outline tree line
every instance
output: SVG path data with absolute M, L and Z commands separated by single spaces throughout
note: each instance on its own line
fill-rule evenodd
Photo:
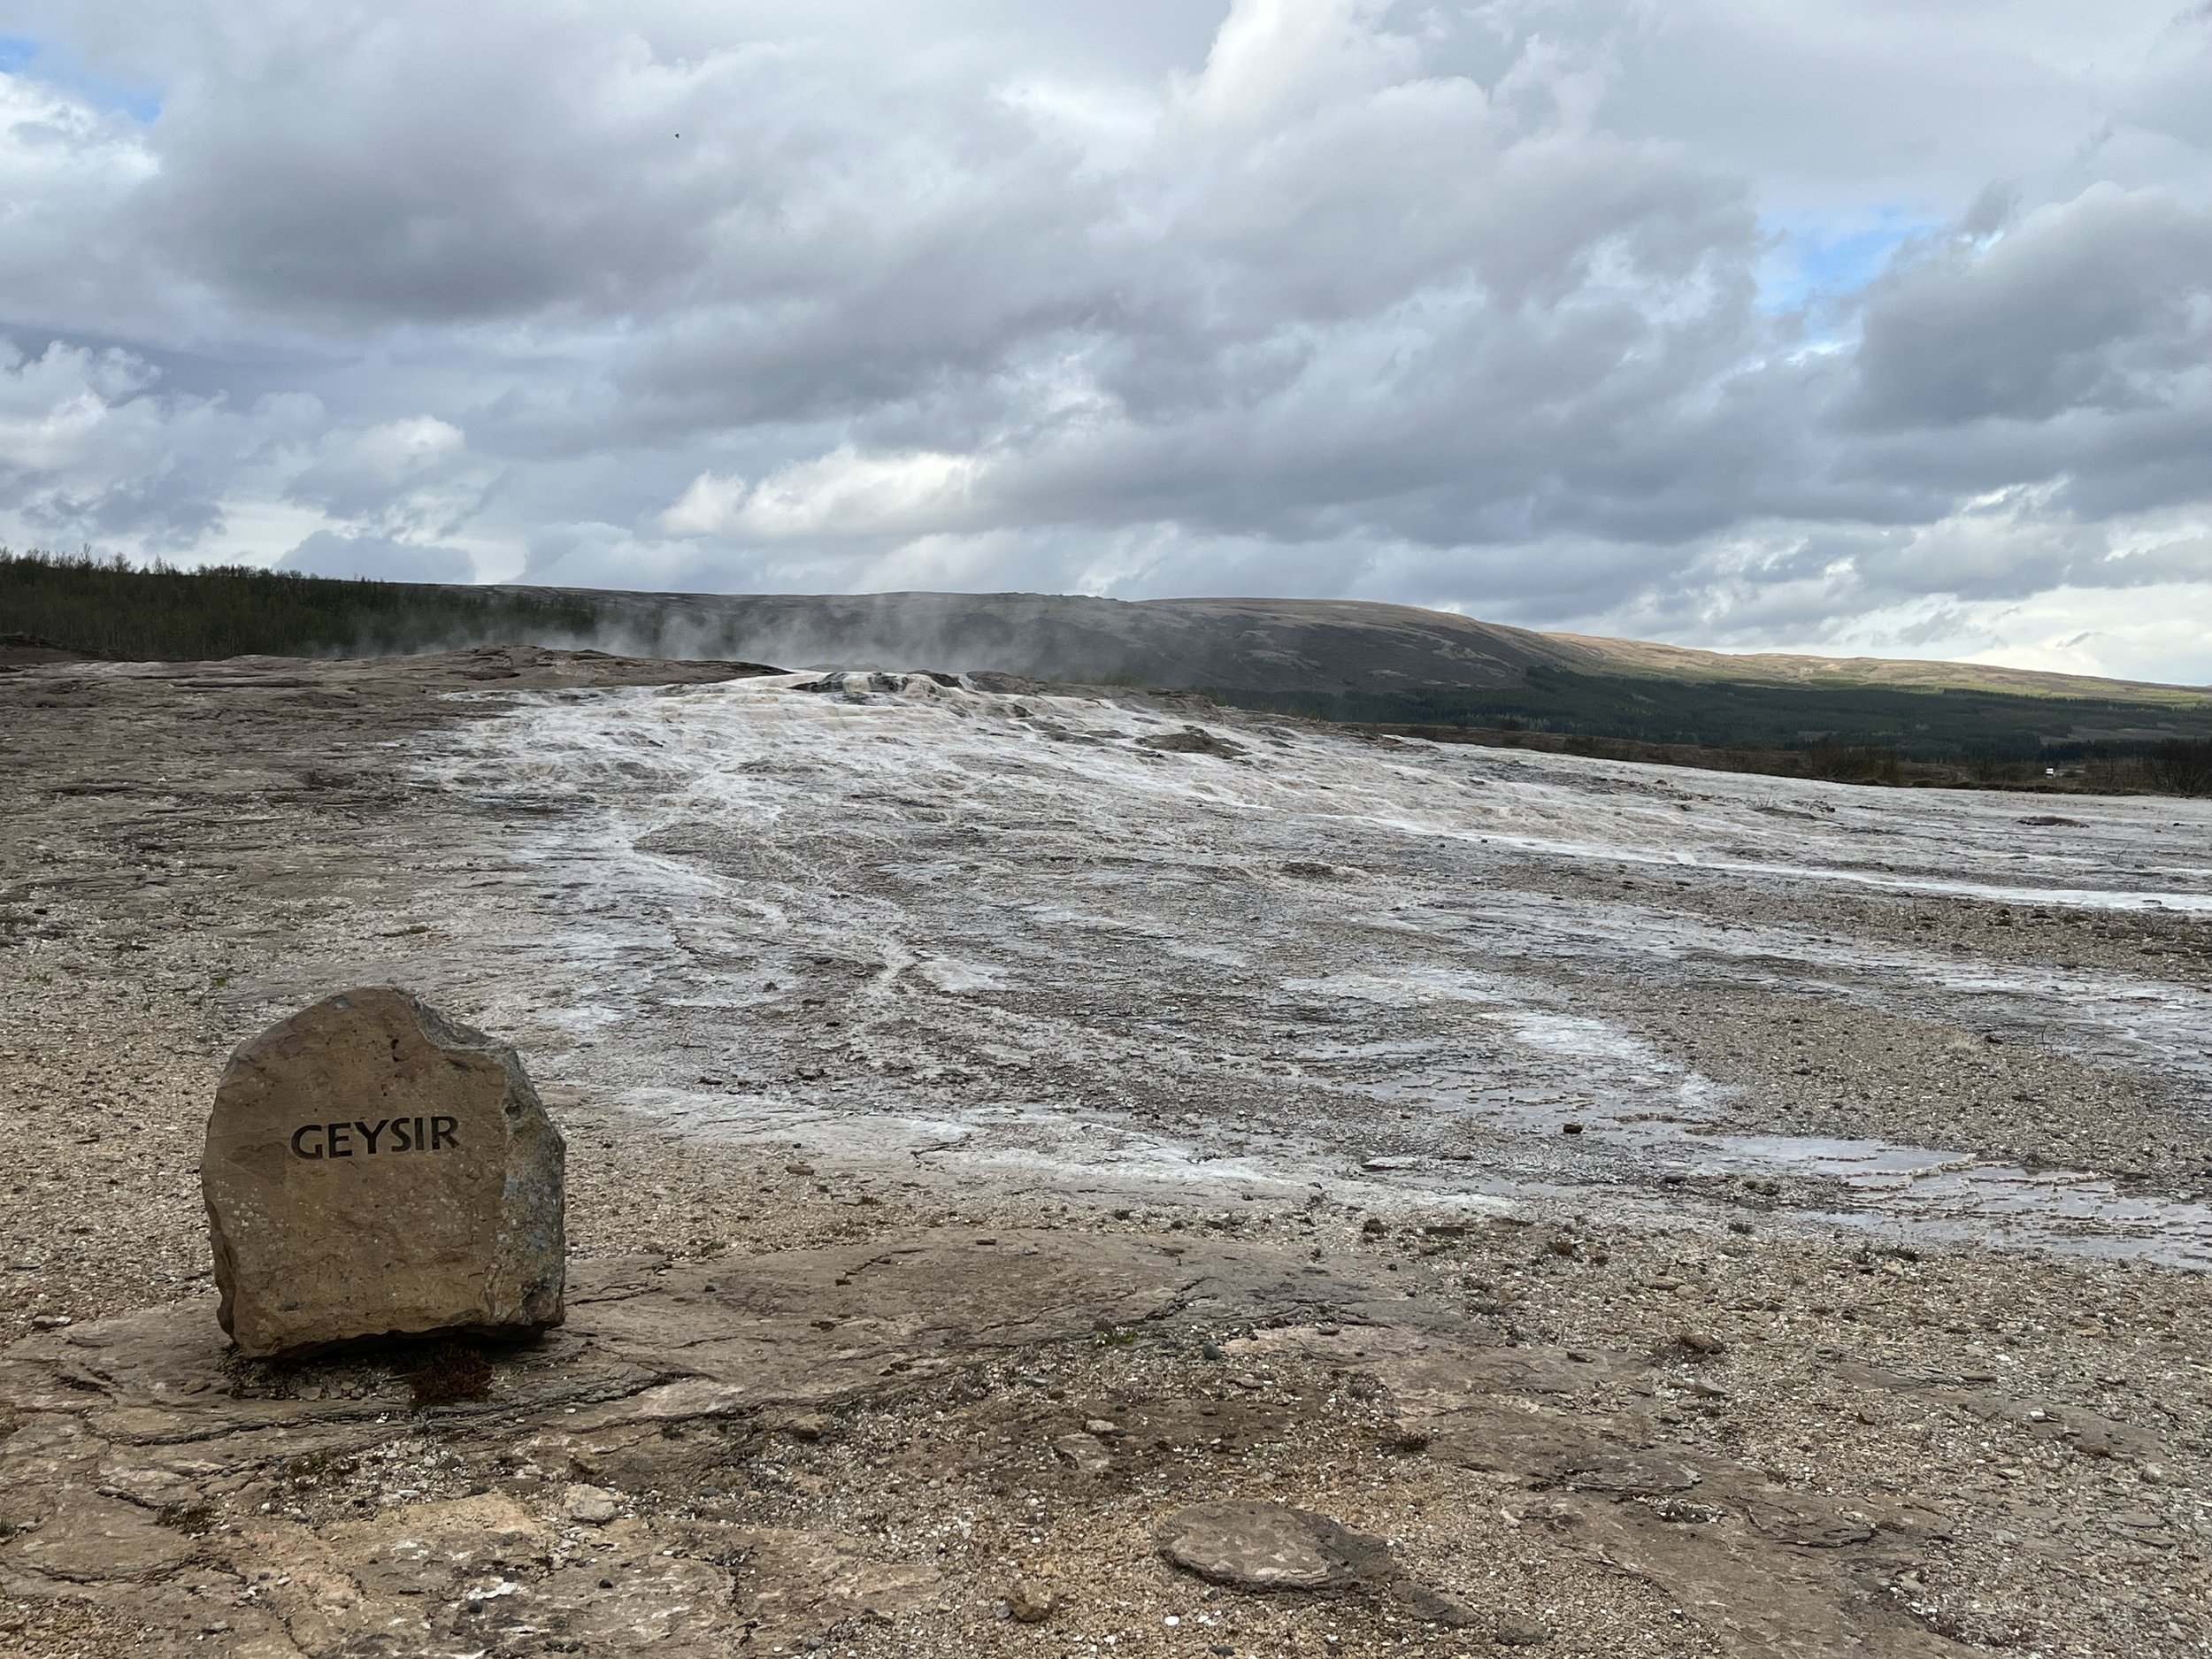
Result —
M 329 578 L 237 565 L 184 570 L 133 565 L 123 559 L 0 550 L 0 632 L 108 659 L 197 661 L 246 655 L 326 657 L 415 654 L 483 643 L 581 643 L 594 636 L 601 621 L 596 607 L 581 596 L 546 592 Z

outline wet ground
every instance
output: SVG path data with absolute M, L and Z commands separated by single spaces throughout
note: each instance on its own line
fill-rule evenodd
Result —
M 2023 795 L 1876 790 L 1405 742 L 1084 697 L 980 691 L 917 676 L 844 675 L 535 698 L 409 757 L 417 772 L 500 823 L 504 877 L 425 925 L 534 950 L 534 973 L 502 995 L 501 1015 L 559 1031 L 558 1076 L 703 1137 L 774 1133 L 816 1149 L 1125 1200 L 1311 1192 L 1372 1208 L 1543 1194 L 1611 1216 L 1695 1213 L 1769 1226 L 1816 1219 L 1901 1240 L 1947 1236 L 2212 1265 L 2205 986 L 2212 924 L 2212 806 L 2161 799 L 2068 800 L 2062 818 Z

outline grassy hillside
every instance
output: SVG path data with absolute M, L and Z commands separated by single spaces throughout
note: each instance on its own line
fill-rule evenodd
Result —
M 1589 672 L 1640 678 L 1707 680 L 1720 677 L 1735 682 L 1800 687 L 1878 687 L 1903 690 L 1970 690 L 2040 697 L 2121 698 L 2131 703 L 2186 706 L 2212 699 L 2212 689 L 1975 664 L 1913 659 L 1840 658 L 1770 653 L 1717 653 L 1647 641 L 1561 634 L 1545 636 L 1564 653 L 1567 664 Z
M 639 654 L 821 666 L 992 670 L 1048 680 L 1200 690 L 1223 703 L 1323 718 L 1452 732 L 1547 733 L 1709 756 L 1724 750 L 1757 769 L 1901 780 L 1901 766 L 1938 767 L 1942 780 L 2041 781 L 2052 769 L 2117 787 L 2176 787 L 2212 749 L 2212 691 L 1969 664 L 1721 654 L 1639 641 L 1543 634 L 1412 607 L 1340 601 L 1216 599 L 1130 602 L 1044 595 L 702 595 L 344 581 L 238 567 L 186 572 L 0 552 L 0 633 L 104 657 L 190 659 L 240 655 L 380 655 L 496 642 L 596 647 Z
M 2171 698 L 2152 699 L 2110 681 L 2100 695 L 2032 695 L 1968 686 L 1919 687 L 1874 683 L 1744 680 L 1601 674 L 1536 665 L 1512 687 L 1426 687 L 1402 692 L 1258 693 L 1237 687 L 1216 688 L 1222 701 L 1320 718 L 1386 723 L 1495 727 L 1506 722 L 1533 730 L 1594 734 L 1676 744 L 1884 747 L 1916 758 L 1971 755 L 2024 761 L 2050 753 L 2212 737 L 2212 698 L 2178 687 Z

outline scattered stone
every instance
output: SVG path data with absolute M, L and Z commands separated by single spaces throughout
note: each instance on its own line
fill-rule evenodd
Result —
M 1694 1525 L 1709 1525 L 1725 1517 L 1727 1510 L 1711 1505 L 1676 1498 L 1663 1498 L 1650 1503 L 1649 1511 L 1658 1518 L 1671 1524 Z
M 1040 1624 L 1048 1619 L 1057 1608 L 1060 1600 L 1051 1589 L 1030 1580 L 1020 1580 L 1014 1585 L 1006 1598 L 1009 1615 L 1015 1622 L 1029 1624 Z
M 1056 1455 L 1084 1475 L 1102 1475 L 1112 1468 L 1112 1458 L 1106 1446 L 1091 1432 L 1077 1432 L 1060 1436 L 1052 1442 Z
M 1399 1601 L 1422 1620 L 1448 1629 L 1470 1629 L 1483 1622 L 1481 1615 L 1464 1604 L 1426 1586 L 1409 1580 L 1401 1580 L 1393 1586 Z
M 565 1500 L 565 1513 L 572 1521 L 592 1525 L 603 1525 L 615 1520 L 618 1513 L 618 1505 L 614 1495 L 603 1488 L 577 1484 L 567 1488 Z
M 1523 1646 L 1539 1646 L 1548 1644 L 1551 1639 L 1551 1633 L 1546 1627 L 1510 1616 L 1500 1617 L 1494 1632 L 1495 1641 L 1502 1645 Z
M 1172 1564 L 1210 1582 L 1251 1591 L 1337 1591 L 1390 1575 L 1389 1552 L 1384 1542 L 1316 1513 L 1264 1501 L 1232 1501 L 1191 1506 L 1168 1517 L 1157 1531 L 1160 1552 Z
M 443 1018 L 403 990 L 377 986 L 337 994 L 273 1026 L 236 1050 L 223 1075 L 208 1126 L 202 1171 L 223 1327 L 250 1357 L 298 1356 L 368 1339 L 455 1330 L 495 1336 L 531 1333 L 562 1322 L 565 1277 L 564 1145 L 511 1048 Z

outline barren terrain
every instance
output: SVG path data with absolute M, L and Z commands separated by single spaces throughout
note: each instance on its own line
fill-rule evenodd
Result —
M 46 664 L 0 676 L 0 1651 L 56 1654 L 1359 1654 L 1507 1649 L 1613 1655 L 2130 1655 L 2212 1652 L 2212 1366 L 2205 987 L 2212 970 L 2212 803 L 1868 789 L 1388 741 L 1153 697 L 903 674 L 794 675 L 522 649 L 361 664 Z M 228 1360 L 213 1321 L 195 1164 L 209 1094 L 231 1045 L 319 995 L 396 981 L 518 1045 L 569 1139 L 572 1316 L 545 1343 L 493 1356 L 488 1394 L 417 1407 L 452 1355 L 373 1354 L 273 1367 Z M 1291 1504 L 1386 1542 L 1387 1565 L 1336 1590 L 1263 1593 L 1196 1578 L 1162 1557 L 1162 1528 L 1183 1508 L 1230 1498 Z

